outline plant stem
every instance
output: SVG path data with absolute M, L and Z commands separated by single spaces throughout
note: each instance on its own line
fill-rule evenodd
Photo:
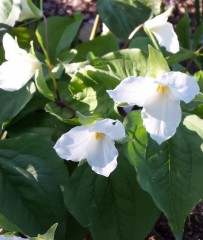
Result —
M 6 130 L 2 130 L 2 131 L 0 135 L 0 140 L 2 140 L 6 139 L 7 135 L 8 132 Z
M 128 47 L 129 45 L 129 44 L 137 32 L 142 28 L 144 24 L 141 24 L 135 28 L 130 34 L 127 41 L 126 42 L 123 47 L 124 49 Z
M 100 18 L 98 14 L 97 13 L 94 23 L 90 36 L 89 40 L 93 40 L 95 38 L 97 31 L 97 30 L 99 26 L 99 20 Z
M 45 41 L 46 49 L 43 48 L 43 51 L 45 55 L 46 59 L 46 64 L 49 71 L 49 73 L 51 77 L 55 91 L 56 95 L 56 99 L 60 101 L 60 98 L 58 85 L 56 79 L 53 74 L 52 71 L 53 67 L 51 61 L 50 62 L 49 51 L 48 34 L 47 21 L 46 17 L 43 15 L 44 22 L 45 26 Z

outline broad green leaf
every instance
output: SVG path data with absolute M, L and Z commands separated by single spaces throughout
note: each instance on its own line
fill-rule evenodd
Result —
M 183 111 L 188 112 L 192 114 L 196 114 L 196 109 L 201 106 L 202 108 L 203 104 L 203 93 L 200 92 L 199 94 L 195 96 L 195 97 L 191 102 L 187 104 L 183 102 L 181 103 L 181 107 Z M 199 116 L 198 113 L 197 115 Z M 203 112 L 202 113 L 203 115 Z
M 170 68 L 169 68 L 167 63 L 162 54 L 160 51 L 156 50 L 152 47 L 149 44 L 149 56 L 147 61 L 148 71 L 148 75 L 152 77 L 157 77 L 157 76 L 159 73 L 168 72 L 170 71 Z
M 190 19 L 188 13 L 185 13 L 185 14 L 178 23 L 176 27 L 176 34 L 177 32 L 179 42 L 181 47 L 182 47 L 189 50 L 190 48 L 191 50 L 191 34 Z
M 127 143 L 126 153 L 131 163 L 136 169 L 139 183 L 144 190 L 150 193 L 154 201 L 161 211 L 163 211 L 168 220 L 172 230 L 177 240 L 182 239 L 183 229 L 185 220 L 188 214 L 203 197 L 203 188 L 201 183 L 203 180 L 202 170 L 203 172 L 203 130 L 203 120 L 194 115 L 187 116 L 178 128 L 176 134 L 169 140 L 159 146 L 154 140 L 149 139 L 143 126 L 141 117 L 139 112 L 133 112 L 126 118 L 126 130 L 129 135 L 135 141 Z
M 174 54 L 169 55 L 166 59 L 169 65 L 177 64 L 183 61 L 192 59 L 195 55 L 193 51 L 187 49 L 181 48 L 180 47 L 180 51 Z
M 10 230 L 11 228 L 12 230 L 13 231 L 18 232 L 22 232 L 22 230 L 21 230 L 14 224 L 9 220 L 1 213 L 0 214 L 0 220 L 1 228 L 2 228 L 6 231 Z
M 142 52 L 140 49 L 124 49 L 126 50 L 122 50 L 104 55 L 103 57 L 94 59 L 91 63 L 93 65 L 97 68 L 101 68 L 101 69 L 106 71 L 111 75 L 121 80 L 129 76 L 145 76 L 147 71 L 147 62 L 146 57 Z
M 0 125 L 5 124 L 6 124 L 22 110 L 31 99 L 36 89 L 34 83 L 31 82 L 21 89 L 17 91 L 12 92 L 8 92 L 3 90 L 0 90 Z
M 43 22 L 38 26 L 36 33 L 39 42 L 45 53 L 46 52 L 47 52 L 50 59 L 53 64 L 55 64 L 58 56 L 64 52 L 65 51 L 69 49 L 72 43 L 75 38 L 81 24 L 82 20 L 82 19 L 81 15 L 77 14 L 76 14 L 71 17 L 62 17 L 56 16 L 48 18 L 46 22 L 47 23 Z
M 46 81 L 44 77 L 42 67 L 40 67 L 35 76 L 35 83 L 37 87 L 37 88 L 41 94 L 50 100 L 54 100 L 55 99 L 55 95 L 54 94 L 49 88 L 47 85 Z
M 74 59 L 74 63 L 75 62 L 83 61 L 87 59 L 87 55 L 90 51 L 91 52 L 96 56 L 99 57 L 110 52 L 116 51 L 119 50 L 119 47 L 117 39 L 113 35 L 109 33 L 109 34 L 101 36 L 98 37 L 93 40 L 85 42 L 76 46 L 75 48 L 78 52 L 78 53 Z
M 107 72 L 96 69 L 92 67 L 87 70 L 82 70 L 76 73 L 72 79 L 69 86 L 70 90 L 72 94 L 73 104 L 74 109 L 80 112 L 84 115 L 99 114 L 104 117 L 112 115 L 112 113 L 114 117 L 115 113 L 114 106 L 114 102 L 110 98 L 106 91 L 107 90 L 115 88 L 119 81 L 114 75 L 114 77 L 108 74 Z
M 65 183 L 68 179 L 68 173 L 63 163 L 56 154 L 53 148 L 53 142 L 35 134 L 28 135 L 1 141 L 0 142 L 0 187 L 1 191 L 0 202 L 0 211 L 5 217 L 11 221 L 27 235 L 32 236 L 43 233 L 55 223 L 58 223 L 58 230 L 56 234 L 56 239 L 63 239 L 65 232 L 65 226 L 66 224 L 64 212 L 65 210 L 62 195 L 62 189 Z
M 196 50 L 200 45 L 201 47 L 202 42 L 203 30 L 203 24 L 200 24 L 196 29 L 195 27 L 195 31 L 193 37 L 193 49 Z
M 131 42 L 129 46 L 129 48 L 137 48 L 141 50 L 146 53 L 148 53 L 148 45 L 151 44 L 151 40 L 147 37 L 143 37 L 139 36 L 141 37 L 135 37 Z
M 107 178 L 94 173 L 86 163 L 81 166 L 76 168 L 72 174 L 70 180 L 65 189 L 64 196 L 67 208 L 80 223 L 84 226 L 89 227 L 94 240 L 110 240 L 114 239 L 121 240 L 131 240 L 144 239 L 151 230 L 160 213 L 155 206 L 148 194 L 140 188 L 137 182 L 135 171 L 125 158 L 121 157 L 118 161 L 119 163 L 115 171 Z
M 64 133 L 68 131 L 69 128 L 68 128 L 67 124 L 66 124 L 61 121 L 60 121 L 55 117 L 51 116 L 48 114 L 42 109 L 39 109 L 31 111 L 23 116 L 18 116 L 22 118 L 14 119 L 9 125 L 6 129 L 9 135 L 9 137 L 15 137 L 24 135 L 30 133 L 34 133 L 44 137 L 48 139 L 51 139 L 55 141 Z
M 155 1 L 137 0 L 97 0 L 97 8 L 100 16 L 102 20 L 111 31 L 122 40 L 126 40 L 132 31 L 139 25 L 144 23 L 149 18 L 151 11 L 151 7 Z M 160 0 L 155 2 L 160 3 Z

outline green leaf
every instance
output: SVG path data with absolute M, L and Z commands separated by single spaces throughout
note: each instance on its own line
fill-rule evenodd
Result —
M 35 236 L 40 233 L 44 233 L 50 226 L 57 222 L 59 224 L 56 239 L 63 239 L 65 231 L 66 222 L 64 216 L 64 212 L 65 210 L 62 195 L 62 189 L 68 178 L 68 173 L 63 163 L 56 154 L 53 148 L 53 142 L 35 134 L 31 134 L 26 136 L 0 141 L 0 189 L 2 193 L 0 197 L 0 211 L 5 217 L 11 221 L 27 235 L 31 236 Z
M 25 0 L 27 1 L 22 2 L 24 1 L 21 2 L 22 10 L 19 18 L 18 21 L 22 21 L 33 18 L 41 18 L 43 15 L 43 13 L 41 9 L 37 8 L 37 6 L 31 1 L 33 0 Z
M 129 46 L 129 48 L 137 48 L 148 54 L 148 45 L 151 44 L 151 40 L 147 37 L 143 37 L 139 36 L 141 37 L 135 37 L 131 42 Z
M 18 232 L 22 232 L 22 230 L 20 229 L 14 224 L 9 220 L 1 213 L 0 214 L 0 222 L 1 228 L 2 228 L 6 231 L 8 231 L 12 229 L 12 231 Z
M 203 24 L 200 24 L 199 26 L 195 28 L 195 31 L 193 37 L 193 49 L 195 50 L 200 46 L 202 45 L 203 27 Z
M 55 95 L 54 94 L 48 87 L 45 79 L 43 73 L 42 67 L 41 66 L 35 75 L 35 81 L 37 88 L 41 94 L 50 100 L 54 100 L 55 99 Z
M 149 196 L 146 192 L 142 191 L 137 182 L 135 171 L 125 158 L 121 157 L 118 161 L 119 163 L 115 171 L 107 178 L 94 173 L 86 163 L 81 166 L 76 168 L 71 177 L 65 189 L 64 196 L 67 207 L 76 219 L 84 226 L 88 226 L 95 240 L 110 240 L 114 239 L 121 240 L 144 239 L 151 230 L 160 213 L 157 209 Z
M 203 181 L 203 153 L 202 155 L 203 147 L 203 120 L 193 115 L 187 116 L 181 124 L 172 138 L 163 144 L 159 145 L 154 141 L 148 138 L 145 130 L 142 124 L 142 120 L 139 112 L 133 112 L 126 118 L 126 130 L 130 137 L 134 139 L 134 142 L 130 142 L 127 144 L 126 151 L 128 158 L 136 169 L 139 183 L 144 190 L 150 193 L 154 201 L 161 211 L 163 211 L 168 220 L 176 239 L 182 239 L 184 223 L 187 216 L 203 196 L 203 190 L 201 182 Z
M 24 87 L 17 91 L 12 92 L 8 92 L 3 90 L 0 90 L 0 125 L 5 125 L 22 110 L 31 99 L 36 89 L 35 90 L 35 86 L 32 82 L 30 83 L 29 83 Z
M 168 72 L 170 71 L 170 67 L 169 69 L 168 65 L 161 52 L 156 50 L 152 47 L 149 44 L 149 56 L 147 61 L 148 71 L 149 76 L 156 78 L 159 73 Z
M 154 1 L 138 0 L 110 0 L 112 1 L 106 0 L 97 0 L 97 8 L 100 16 L 102 20 L 111 31 L 122 40 L 126 40 L 132 31 L 139 25 L 143 23 L 149 18 L 151 11 L 150 7 Z M 160 0 L 155 2 L 160 3 Z
M 108 116 L 112 115 L 115 116 L 114 103 L 110 98 L 106 91 L 107 90 L 115 88 L 118 83 L 119 83 L 118 79 L 110 75 L 104 71 L 98 70 L 92 67 L 88 70 L 82 70 L 76 73 L 74 77 L 73 77 L 69 86 L 70 90 L 72 93 L 73 104 L 72 107 L 84 115 L 99 114 L 102 116 Z
M 180 47 L 180 51 L 174 54 L 169 55 L 166 59 L 169 65 L 178 64 L 183 61 L 188 60 L 192 60 L 190 59 L 194 58 L 195 55 L 193 51 L 187 49 L 181 48 Z
M 109 33 L 109 34 L 101 36 L 98 37 L 93 40 L 84 42 L 84 43 L 78 45 L 74 48 L 78 51 L 78 53 L 74 59 L 74 63 L 75 62 L 83 61 L 87 59 L 87 54 L 91 51 L 94 55 L 99 57 L 110 52 L 116 51 L 119 50 L 119 47 L 117 39 L 113 35 Z M 101 46 L 103 47 L 98 47 Z
M 30 238 L 30 240 L 52 240 L 56 239 L 54 237 L 56 229 L 58 224 L 57 223 L 53 225 L 45 234 L 41 235 L 40 234 L 36 237 Z
M 197 79 L 199 87 L 200 87 L 200 91 L 203 92 L 203 71 L 201 70 L 195 73 L 195 78 Z
M 47 26 L 45 26 L 45 22 L 42 22 L 38 27 L 36 33 L 39 42 L 44 52 L 48 52 L 49 57 L 53 65 L 54 63 L 55 65 L 57 57 L 65 51 L 69 49 L 72 43 L 75 38 L 81 24 L 82 20 L 82 19 L 81 15 L 77 14 L 76 14 L 71 17 L 62 17 L 56 16 L 48 18 L 46 22 Z
M 97 68 L 101 68 L 101 69 L 106 71 L 109 74 L 121 80 L 129 76 L 145 76 L 147 72 L 147 63 L 146 56 L 144 55 L 140 49 L 124 49 L 126 50 L 122 50 L 115 52 L 107 54 L 100 58 L 95 59 L 90 63 L 93 65 Z
M 190 19 L 188 14 L 187 11 L 178 23 L 176 27 L 176 34 L 177 32 L 179 42 L 181 47 L 182 47 L 189 50 L 190 48 L 191 50 L 191 34 Z
M 55 117 L 51 116 L 48 114 L 42 109 L 38 109 L 30 112 L 30 113 L 23 116 L 22 115 L 20 119 L 13 119 L 16 121 L 12 121 L 6 129 L 9 135 L 9 137 L 15 137 L 24 135 L 30 133 L 34 133 L 44 137 L 48 139 L 51 139 L 55 141 L 64 133 L 67 132 L 68 128 L 67 124 L 66 124 L 61 121 L 60 121 Z

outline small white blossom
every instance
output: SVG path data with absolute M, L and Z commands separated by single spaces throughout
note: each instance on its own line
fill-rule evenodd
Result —
M 160 45 L 165 47 L 167 51 L 174 53 L 178 52 L 179 50 L 179 43 L 178 38 L 173 28 L 173 26 L 171 23 L 167 22 L 168 18 L 171 14 L 172 8 L 169 8 L 168 10 L 161 14 L 149 20 L 144 23 L 144 29 L 151 32 L 155 37 L 159 43 Z
M 64 134 L 59 138 L 54 147 L 55 150 L 60 157 L 66 160 L 71 160 L 77 162 L 86 159 L 88 163 L 91 167 L 93 171 L 104 176 L 108 177 L 111 172 L 116 168 L 117 164 L 118 151 L 115 147 L 115 141 L 122 140 L 125 136 L 125 130 L 123 125 L 120 121 L 116 120 L 108 119 L 104 119 L 98 121 L 94 124 L 90 126 L 78 126 L 73 128 L 68 132 Z
M 13 91 L 18 90 L 21 88 L 30 80 L 40 67 L 40 63 L 36 57 L 29 53 L 19 47 L 17 41 L 12 38 L 7 32 L 3 37 L 3 45 L 5 52 L 5 59 L 8 61 L 3 62 L 0 66 L 0 88 L 7 91 Z
M 181 116 L 180 99 L 186 103 L 190 102 L 199 92 L 200 90 L 195 78 L 183 73 L 179 72 L 166 72 L 164 73 L 160 73 L 157 78 L 147 77 L 138 77 L 132 76 L 125 79 L 113 90 L 109 90 L 107 91 L 110 96 L 115 102 L 119 104 L 124 103 L 131 105 L 137 105 L 143 108 L 141 114 L 143 120 L 143 124 L 146 130 L 155 141 L 160 144 L 174 135 L 177 128 L 181 120 Z

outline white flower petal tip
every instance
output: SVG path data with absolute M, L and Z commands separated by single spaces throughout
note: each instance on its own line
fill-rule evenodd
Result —
M 0 235 L 0 240 L 25 240 L 29 238 L 23 238 L 15 236 L 8 236 Z
M 82 160 L 87 159 L 88 164 L 91 166 L 92 170 L 101 175 L 108 177 L 112 171 L 116 168 L 117 164 L 118 151 L 115 147 L 115 141 L 119 141 L 126 137 L 124 126 L 119 120 L 105 119 L 97 121 L 94 125 L 88 126 L 80 126 L 72 128 L 70 131 L 64 134 L 59 138 L 54 147 L 55 150 L 60 157 L 66 160 L 70 160 L 78 162 Z
M 160 73 L 157 78 L 145 77 L 130 77 L 124 80 L 113 90 L 109 90 L 108 92 L 110 96 L 114 101 L 118 103 L 122 102 L 126 102 L 130 105 L 137 105 L 143 108 L 141 114 L 143 120 L 143 124 L 146 130 L 155 141 L 159 144 L 167 140 L 172 137 L 175 133 L 178 126 L 181 120 L 181 113 L 180 102 L 181 100 L 188 103 L 198 94 L 200 90 L 195 78 L 183 73 L 179 72 L 166 72 L 164 73 Z
M 151 32 L 155 37 L 160 45 L 165 47 L 167 51 L 174 53 L 176 53 L 180 50 L 178 38 L 173 28 L 173 26 L 171 23 L 167 22 L 168 18 L 170 15 L 172 11 L 172 8 L 169 8 L 168 10 L 161 14 L 149 20 L 148 20 L 144 23 L 144 27 L 146 30 Z
M 37 58 L 19 47 L 17 42 L 7 33 L 3 36 L 3 45 L 5 52 L 5 58 L 7 61 L 1 64 L 0 67 L 0 88 L 7 91 L 14 91 L 18 90 L 24 86 L 33 76 L 38 70 L 39 69 L 41 64 L 40 63 Z

